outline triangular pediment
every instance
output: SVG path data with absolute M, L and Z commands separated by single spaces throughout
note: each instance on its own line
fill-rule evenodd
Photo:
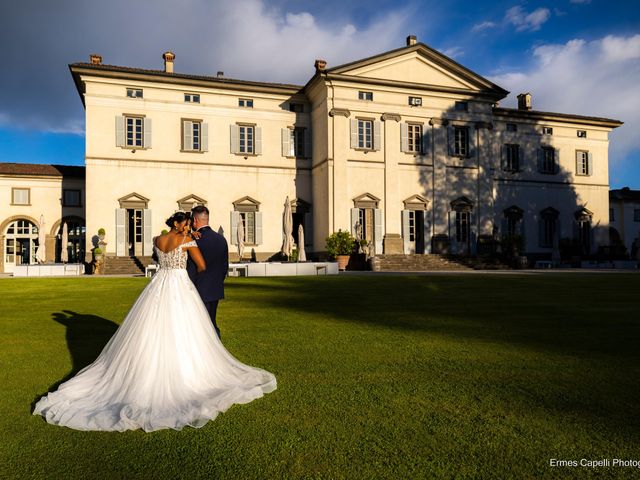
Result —
M 205 205 L 206 207 L 207 202 L 206 200 L 194 194 L 191 194 L 176 201 L 179 205 L 184 204 L 201 205 Z
M 119 205 L 120 203 L 120 208 L 147 208 L 148 206 L 149 199 L 135 192 L 129 194 L 118 199 Z
M 377 208 L 378 204 L 380 200 L 379 198 L 369 193 L 365 193 L 353 198 L 354 206 L 357 208 Z
M 426 198 L 418 194 L 416 194 L 404 200 L 403 202 L 405 205 L 413 205 L 417 204 L 424 205 L 426 206 L 429 202 Z
M 423 44 L 417 44 L 412 46 L 395 50 L 354 62 L 329 69 L 327 73 L 340 76 L 370 79 L 376 81 L 406 84 L 410 86 L 417 86 L 438 88 L 456 91 L 468 91 L 472 93 L 484 93 L 500 98 L 506 97 L 508 92 L 476 73 L 459 64 L 445 55 Z
M 249 196 L 245 196 L 233 202 L 232 202 L 235 208 L 238 209 L 239 207 L 246 206 L 258 207 L 260 204 L 260 202 L 256 200 Z

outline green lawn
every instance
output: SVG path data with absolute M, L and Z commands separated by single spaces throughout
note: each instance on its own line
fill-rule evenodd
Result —
M 201 429 L 147 433 L 80 432 L 50 425 L 30 413 L 34 400 L 95 358 L 148 281 L 142 278 L 0 279 L 0 354 L 2 378 L 0 385 L 0 478 L 110 479 L 121 478 L 221 478 L 230 479 L 329 478 L 368 479 L 391 478 L 617 478 L 640 474 L 639 468 L 550 468 L 549 459 L 640 458 L 640 274 L 551 274 L 547 275 L 355 276 L 227 280 L 227 299 L 220 305 L 219 320 L 225 345 L 241 361 L 270 370 L 278 377 L 278 390 L 248 405 L 235 406 Z

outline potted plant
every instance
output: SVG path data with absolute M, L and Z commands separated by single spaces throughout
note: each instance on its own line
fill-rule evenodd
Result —
M 104 240 L 106 233 L 105 229 L 103 228 L 99 228 L 98 231 L 98 236 L 100 240 Z
M 354 237 L 347 231 L 338 230 L 326 238 L 326 248 L 329 255 L 337 260 L 339 270 L 345 270 L 349 260 L 350 256 L 353 252 L 355 243 Z

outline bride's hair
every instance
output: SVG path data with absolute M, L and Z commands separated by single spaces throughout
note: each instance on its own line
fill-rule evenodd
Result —
M 174 226 L 174 222 L 181 223 L 186 220 L 189 220 L 191 217 L 190 213 L 182 211 L 178 211 L 166 220 L 165 224 L 171 228 L 175 227 Z

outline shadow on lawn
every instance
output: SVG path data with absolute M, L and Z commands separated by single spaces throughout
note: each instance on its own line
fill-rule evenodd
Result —
M 102 317 L 86 314 L 82 314 L 67 310 L 52 313 L 52 319 L 66 327 L 66 341 L 72 361 L 72 369 L 66 376 L 50 386 L 47 391 L 37 395 L 31 405 L 31 412 L 35 406 L 35 403 L 46 393 L 54 391 L 62 384 L 74 376 L 81 370 L 95 360 L 116 331 L 119 325 Z

